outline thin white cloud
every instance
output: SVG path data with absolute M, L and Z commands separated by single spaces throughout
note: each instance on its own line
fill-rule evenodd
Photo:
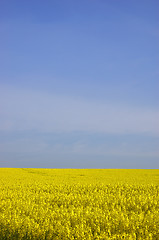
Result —
M 33 130 L 33 129 L 46 132 L 54 132 L 85 131 L 109 133 L 142 133 L 159 134 L 158 121 L 159 123 L 159 111 L 152 109 L 138 108 L 126 105 L 124 106 L 117 103 L 112 103 L 112 104 L 104 102 L 91 101 L 84 99 L 49 94 L 38 91 L 34 91 L 25 89 L 21 89 L 3 85 L 0 89 L 0 94 L 1 98 L 0 105 L 0 130 Z
M 53 157 L 62 155 L 87 156 L 104 156 L 106 157 L 111 156 L 144 157 L 159 157 L 159 153 L 158 149 L 153 149 L 151 145 L 146 148 L 145 149 L 139 141 L 138 143 L 138 147 L 135 145 L 130 145 L 124 146 L 123 142 L 119 143 L 115 143 L 111 146 L 105 143 L 93 145 L 90 138 L 86 143 L 79 139 L 78 141 L 73 141 L 68 144 L 66 143 L 48 143 L 43 139 L 37 137 L 35 138 L 26 138 L 24 135 L 23 138 L 17 139 L 11 139 L 6 142 L 0 143 L 0 155 L 7 153 L 12 155 L 19 154 L 24 154 L 38 155 L 40 161 L 42 155 L 49 155 Z

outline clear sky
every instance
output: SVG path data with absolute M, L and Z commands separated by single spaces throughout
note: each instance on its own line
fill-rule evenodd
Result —
M 82 0 L 78 1 L 72 0 L 35 0 L 29 1 L 13 0 L 0 0 L 0 167 L 28 167 L 61 168 L 159 168 L 159 70 L 158 66 L 159 62 L 159 0 Z

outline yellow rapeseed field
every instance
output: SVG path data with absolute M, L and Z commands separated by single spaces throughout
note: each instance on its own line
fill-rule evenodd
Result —
M 0 240 L 5 239 L 33 239 L 42 240 L 46 239 L 67 240 L 79 239 L 83 240 L 100 239 L 124 239 L 159 240 L 159 170 L 135 170 L 101 169 L 29 169 L 23 168 L 19 169 L 1 168 L 0 171 Z

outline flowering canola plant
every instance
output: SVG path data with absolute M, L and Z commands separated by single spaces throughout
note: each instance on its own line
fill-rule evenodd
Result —
M 159 239 L 159 170 L 94 169 L 34 169 L 20 168 L 22 169 L 0 168 L 0 239 L 28 239 L 45 240 L 43 239 L 67 240 L 82 239 L 80 240 L 114 239 L 143 240 L 147 239 L 152 240 Z

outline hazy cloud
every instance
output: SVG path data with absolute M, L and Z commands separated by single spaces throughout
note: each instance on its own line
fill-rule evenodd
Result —
M 0 130 L 33 130 L 33 129 L 46 132 L 58 132 L 81 131 L 111 133 L 140 133 L 159 134 L 158 121 L 159 123 L 159 115 L 158 111 L 144 108 L 139 108 L 126 105 L 118 105 L 118 103 L 111 103 L 95 101 L 89 101 L 89 100 L 72 97 L 48 94 L 42 92 L 10 87 L 2 85 L 0 92 L 1 97 L 0 110 L 1 119 L 0 122 Z

